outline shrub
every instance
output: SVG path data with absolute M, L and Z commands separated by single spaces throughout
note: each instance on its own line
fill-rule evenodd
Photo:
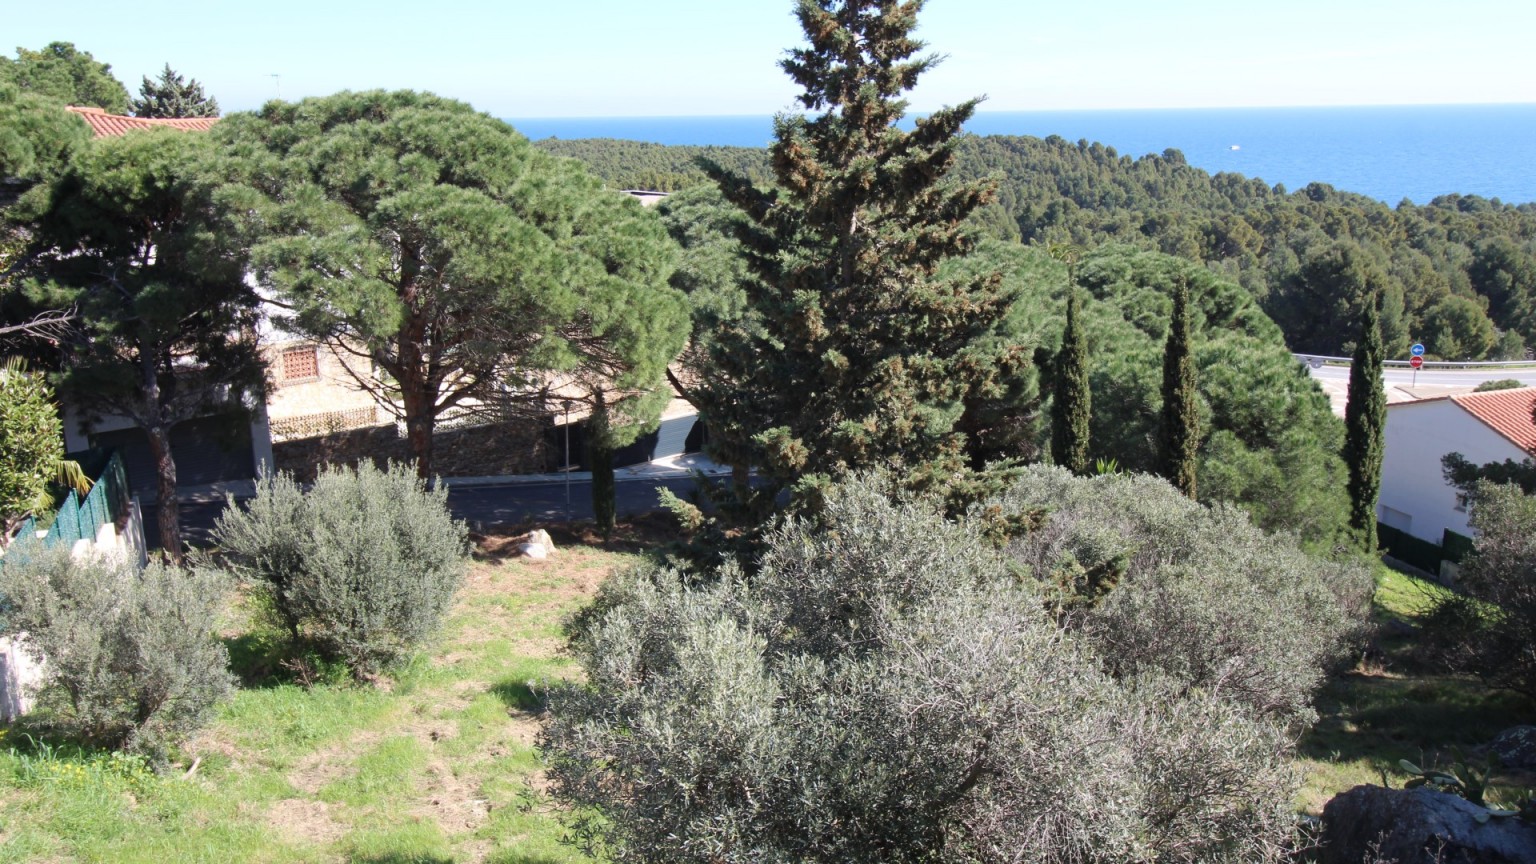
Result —
M 18 362 L 12 361 L 0 367 L 0 520 L 7 532 L 13 523 L 48 503 L 47 486 L 58 475 L 58 467 L 64 456 L 62 425 L 52 399 L 52 390 L 41 373 L 28 373 Z
M 1448 594 L 1435 610 L 1425 628 L 1433 637 L 1434 648 L 1455 669 L 1475 674 L 1489 683 L 1536 697 L 1536 651 L 1530 637 L 1536 630 L 1536 496 L 1523 494 L 1519 486 L 1482 481 L 1475 486 L 1470 523 L 1478 531 L 1473 554 L 1462 563 L 1459 576 L 1465 595 Z
M 0 588 L 10 607 L 5 627 L 45 659 L 38 700 L 38 722 L 90 745 L 119 748 L 144 754 L 160 764 L 171 749 L 206 722 L 213 708 L 231 689 L 226 650 L 213 632 L 223 604 L 225 582 L 218 574 L 203 571 L 185 572 L 153 564 L 141 572 L 131 565 L 110 560 L 73 561 L 64 550 L 24 550 L 9 555 L 0 571 Z
M 1473 392 L 1487 392 L 1511 389 L 1517 389 L 1526 386 L 1524 383 L 1517 379 L 1499 379 L 1482 382 L 1475 387 Z
M 276 613 L 297 641 L 347 665 L 359 677 L 375 673 L 410 652 L 437 629 L 461 580 L 468 547 L 465 524 L 452 518 L 446 506 L 446 489 L 429 490 L 405 465 L 392 465 L 384 471 L 365 463 L 355 469 L 324 469 L 307 495 L 287 475 L 261 480 L 255 499 L 243 508 L 230 507 L 216 525 L 215 540 L 227 553 L 232 571 L 269 588 Z
M 1284 535 L 1270 535 L 1253 526 L 1246 515 L 1230 505 L 1200 506 L 1158 478 L 1145 475 L 1110 475 L 1080 479 L 1058 468 L 1029 468 L 1003 501 L 1005 512 L 1049 511 L 1040 529 L 1015 540 L 1006 552 L 1016 565 L 1052 591 L 1054 608 L 1096 647 L 1108 670 L 1124 680 L 1151 673 L 1237 701 L 1251 710 L 1283 720 L 1309 722 L 1314 716 L 1309 701 L 1328 669 L 1360 646 L 1374 586 L 1366 567 L 1310 557 Z
M 748 580 L 729 565 L 705 580 L 654 565 L 610 579 L 594 604 L 571 621 L 571 648 L 586 671 L 585 683 L 564 683 L 550 694 L 551 720 L 541 738 L 555 794 L 573 805 L 575 834 L 615 862 L 878 861 L 1012 862 L 1026 849 L 1031 861 L 1139 860 L 1154 861 L 1276 860 L 1291 831 L 1290 802 L 1296 781 L 1286 763 L 1290 740 L 1279 725 L 1218 696 L 1151 673 L 1122 681 L 1104 673 L 1092 642 L 1055 626 L 1033 581 L 1017 579 L 975 529 L 950 523 L 921 503 L 890 503 L 881 484 L 857 480 L 830 491 L 816 532 L 794 521 L 769 536 L 759 570 Z

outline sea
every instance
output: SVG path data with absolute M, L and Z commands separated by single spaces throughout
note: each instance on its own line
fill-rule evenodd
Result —
M 1395 205 L 1406 199 L 1420 205 L 1446 193 L 1472 194 L 1513 204 L 1536 202 L 1536 104 L 978 112 L 966 129 L 980 135 L 1059 136 L 1070 141 L 1099 142 L 1133 158 L 1176 148 L 1193 165 L 1212 173 L 1233 172 L 1294 191 L 1316 181 Z M 531 139 L 612 138 L 670 144 L 762 147 L 772 139 L 772 117 L 761 116 L 510 118 L 506 121 Z

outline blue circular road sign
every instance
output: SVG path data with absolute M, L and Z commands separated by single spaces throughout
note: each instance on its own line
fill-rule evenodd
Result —
M 1421 343 L 1414 343 L 1411 348 L 1411 355 L 1417 357 L 1422 356 L 1425 352 L 1425 346 Z

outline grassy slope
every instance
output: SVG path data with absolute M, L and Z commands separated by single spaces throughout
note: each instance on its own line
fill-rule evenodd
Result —
M 607 572 L 632 560 L 631 556 L 573 546 L 546 562 L 500 562 L 493 556 L 478 556 L 440 643 L 379 688 L 325 684 L 308 690 L 288 684 L 243 689 L 187 751 L 202 761 L 193 777 L 156 778 L 139 767 L 103 756 L 46 759 L 21 746 L 0 755 L 0 861 L 173 862 L 430 862 L 467 861 L 536 864 L 585 860 L 559 840 L 563 830 L 546 805 L 529 806 L 540 782 L 533 742 L 537 726 L 529 683 L 573 673 L 571 664 L 559 654 L 561 618 L 586 599 Z
M 147 862 L 363 862 L 391 864 L 481 861 L 496 864 L 546 864 L 586 860 L 559 840 L 563 829 L 546 804 L 534 802 L 541 780 L 533 746 L 537 681 L 574 673 L 559 651 L 561 618 L 589 597 L 605 574 L 632 561 L 632 556 L 574 546 L 547 562 L 502 561 L 495 552 L 479 554 L 440 643 L 379 688 L 327 684 L 306 689 L 287 684 L 243 689 L 187 752 L 202 760 L 193 777 L 158 778 L 133 763 L 103 755 L 47 758 L 20 746 L 0 754 L 0 861 Z M 1452 748 L 1480 745 L 1501 729 L 1536 717 L 1529 701 L 1485 690 L 1464 679 L 1401 671 L 1413 668 L 1412 637 L 1387 635 L 1374 660 L 1338 677 L 1319 696 L 1320 723 L 1301 740 L 1299 766 L 1306 775 L 1298 805 L 1315 814 L 1331 795 L 1361 783 L 1379 783 L 1384 769 L 1395 786 L 1405 780 L 1397 760 L 1447 761 Z M 1410 622 L 1427 607 L 1429 586 L 1383 568 L 1378 575 L 1377 614 L 1382 622 Z M 1493 796 L 1508 798 L 1535 784 L 1536 778 L 1504 775 Z M 249 633 L 251 625 L 235 620 L 232 633 Z M 237 658 L 250 639 L 236 639 Z
M 1336 678 L 1318 694 L 1319 722 L 1300 741 L 1300 762 L 1306 776 L 1299 803 L 1307 812 L 1318 813 L 1331 796 L 1360 784 L 1381 784 L 1384 771 L 1393 786 L 1401 786 L 1408 776 L 1397 765 L 1402 758 L 1423 766 L 1457 762 L 1505 728 L 1536 721 L 1536 705 L 1516 694 L 1490 690 L 1467 678 L 1426 673 L 1416 658 L 1416 635 L 1407 627 L 1430 608 L 1438 587 L 1383 567 L 1378 568 L 1375 614 L 1383 632 L 1368 661 Z M 1505 772 L 1496 776 L 1490 799 L 1508 801 L 1529 795 L 1536 777 Z

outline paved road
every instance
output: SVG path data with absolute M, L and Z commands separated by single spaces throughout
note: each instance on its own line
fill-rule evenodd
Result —
M 1386 386 L 1413 387 L 1437 386 L 1450 388 L 1463 387 L 1474 387 L 1483 382 L 1494 380 L 1515 379 L 1528 386 L 1536 386 L 1536 368 L 1493 369 L 1492 370 L 1461 369 L 1441 370 L 1433 369 L 1421 370 L 1415 374 L 1412 370 L 1389 368 L 1383 371 Z M 1311 377 L 1326 382 L 1338 382 L 1347 387 L 1350 370 L 1348 366 L 1325 366 L 1310 371 Z
M 1410 369 L 1387 367 L 1383 376 L 1389 402 L 1411 401 L 1470 389 L 1486 381 L 1512 379 L 1520 381 L 1527 386 L 1536 386 L 1536 368 L 1495 369 L 1425 369 L 1415 373 Z M 1319 368 L 1308 368 L 1309 373 L 1329 396 L 1334 413 L 1343 417 L 1346 403 L 1350 368 L 1344 365 L 1336 366 L 1325 365 Z
M 565 483 L 523 483 L 449 488 L 448 503 L 454 515 L 469 522 L 472 528 L 503 525 L 540 524 L 593 518 L 589 480 L 573 478 L 569 486 L 570 508 L 568 512 Z M 695 482 L 691 476 L 627 479 L 616 484 L 619 517 L 658 509 L 657 486 L 664 486 L 686 500 L 694 490 Z M 195 545 L 207 544 L 215 520 L 224 508 L 224 500 L 210 496 L 194 501 L 182 501 L 181 520 L 186 539 Z M 158 526 L 153 506 L 144 507 L 145 534 L 152 546 L 157 546 Z

